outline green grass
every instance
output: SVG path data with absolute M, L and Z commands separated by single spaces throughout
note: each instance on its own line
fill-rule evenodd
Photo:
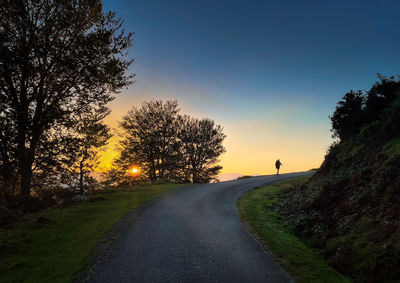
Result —
M 124 190 L 101 195 L 106 199 L 93 202 L 81 202 L 75 205 L 60 209 L 48 209 L 38 213 L 27 215 L 19 225 L 12 229 L 0 230 L 0 282 L 70 282 L 72 277 L 78 272 L 84 269 L 90 262 L 90 257 L 94 251 L 97 243 L 101 240 L 105 233 L 111 230 L 113 226 L 123 215 L 147 201 L 159 195 L 177 187 L 177 185 L 165 184 L 161 185 L 151 185 L 141 186 L 132 190 Z M 44 226 L 39 228 L 35 222 L 40 217 L 44 217 L 52 221 Z
M 274 207 L 284 195 L 290 189 L 304 181 L 305 177 L 301 177 L 284 181 L 253 190 L 243 195 L 238 201 L 238 205 L 240 216 L 242 220 L 263 245 L 274 257 L 280 264 L 287 271 L 299 282 L 352 282 L 327 265 L 322 256 L 302 242 L 300 239 L 295 236 L 289 225 L 280 220 L 277 214 L 274 210 Z
M 383 148 L 383 152 L 388 156 L 391 157 L 400 155 L 400 140 L 399 138 L 395 138 L 390 140 L 385 144 Z

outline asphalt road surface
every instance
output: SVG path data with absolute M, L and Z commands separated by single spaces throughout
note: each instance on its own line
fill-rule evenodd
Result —
M 111 250 L 106 253 L 91 269 L 88 282 L 290 282 L 294 281 L 287 272 L 282 269 L 269 253 L 265 251 L 240 221 L 236 204 L 238 198 L 245 192 L 254 188 L 291 177 L 309 174 L 309 172 L 273 175 L 211 184 L 195 185 L 180 188 L 164 195 L 144 210 L 133 224 L 121 234 Z

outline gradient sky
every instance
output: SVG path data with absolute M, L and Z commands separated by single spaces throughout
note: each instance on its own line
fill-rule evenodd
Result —
M 242 174 L 269 174 L 274 172 L 274 161 L 279 157 L 284 165 L 282 172 L 301 171 L 320 166 L 327 148 L 332 141 L 328 116 L 333 112 L 336 103 L 349 89 L 368 89 L 376 79 L 376 73 L 387 75 L 400 74 L 400 16 L 400 1 L 224 1 L 214 0 L 202 1 L 104 0 L 104 9 L 114 11 L 125 19 L 125 30 L 135 32 L 132 48 L 128 54 L 136 60 L 129 71 L 136 74 L 136 83 L 120 94 L 110 105 L 113 111 L 106 121 L 113 127 L 132 105 L 138 106 L 144 101 L 155 99 L 177 99 L 183 112 L 198 117 L 209 117 L 224 127 L 227 137 L 225 144 L 227 151 L 221 158 L 223 179 Z M 115 153 L 110 146 L 103 159 L 105 165 L 110 162 Z

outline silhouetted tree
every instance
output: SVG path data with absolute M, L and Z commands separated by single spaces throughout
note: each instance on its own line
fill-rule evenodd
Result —
M 395 79 L 394 77 L 387 78 L 379 74 L 377 75 L 380 81 L 375 83 L 370 90 L 366 93 L 365 112 L 366 122 L 370 122 L 376 120 L 380 114 L 381 115 L 383 110 L 393 102 L 398 95 L 400 90 L 400 81 Z
M 363 127 L 369 130 L 364 132 L 370 137 L 375 136 L 379 133 L 381 140 L 385 135 L 385 131 L 390 131 L 394 134 L 396 123 L 383 123 L 377 129 L 376 126 L 380 123 L 373 123 L 375 122 L 388 119 L 395 121 L 392 117 L 396 114 L 397 105 L 400 95 L 400 81 L 394 77 L 387 78 L 378 74 L 379 81 L 374 84 L 371 89 L 365 92 L 359 91 L 346 93 L 342 100 L 338 102 L 335 111 L 331 117 L 333 137 L 338 137 L 343 140 L 358 134 Z M 384 125 L 392 128 L 390 129 L 384 129 Z
M 65 170 L 63 169 L 70 154 L 76 151 L 71 149 L 76 143 L 76 139 L 70 127 L 66 128 L 63 124 L 54 123 L 50 129 L 45 131 L 42 135 L 42 139 L 38 143 L 33 164 L 32 165 L 32 170 L 34 173 L 32 176 L 32 187 L 39 188 L 46 186 L 46 187 L 50 187 L 53 185 L 59 185 L 60 181 L 60 177 Z
M 89 184 L 94 183 L 94 178 L 90 176 L 90 175 L 99 164 L 99 154 L 106 144 L 111 136 L 109 127 L 103 123 L 103 119 L 109 114 L 109 110 L 104 107 L 102 108 L 98 109 L 78 115 L 72 132 L 73 137 L 64 154 L 63 168 L 67 173 L 64 177 L 65 182 L 69 184 L 72 189 L 78 189 L 80 193 L 83 193 L 90 188 Z
M 183 183 L 188 182 L 203 183 L 215 180 L 222 167 L 217 165 L 219 156 L 226 151 L 222 144 L 225 137 L 222 127 L 216 124 L 211 119 L 196 119 L 186 115 L 182 116 L 178 114 L 179 110 L 177 101 L 153 101 L 144 103 L 140 108 L 133 108 L 122 118 L 121 126 L 124 132 L 120 147 L 120 156 L 114 161 L 114 165 L 105 177 L 109 183 L 120 184 L 128 184 L 132 178 L 128 169 L 134 165 L 139 165 L 142 169 L 140 177 L 142 181 L 146 179 L 151 181 L 159 179 L 167 179 L 171 181 Z
M 363 121 L 363 103 L 364 99 L 363 95 L 361 91 L 356 92 L 350 91 L 344 95 L 341 101 L 338 102 L 335 111 L 331 117 L 333 136 L 341 139 L 345 138 L 350 135 L 355 131 L 359 132 L 359 128 Z
M 131 46 L 131 34 L 125 35 L 122 26 L 122 21 L 111 12 L 103 13 L 101 0 L 79 0 L 75 1 L 63 0 L 36 1 L 30 0 L 0 0 L 0 93 L 0 140 L 3 178 L 17 173 L 21 183 L 21 195 L 30 195 L 33 166 L 38 157 L 40 148 L 50 149 L 46 144 L 46 136 L 52 134 L 52 129 L 56 126 L 67 129 L 71 127 L 74 116 L 87 112 L 94 108 L 101 108 L 114 98 L 112 94 L 131 83 L 132 76 L 124 75 L 132 61 L 123 59 L 126 49 Z
M 14 121 L 2 113 L 1 108 L 0 111 L 0 196 L 6 193 L 13 194 L 16 185 L 17 179 L 16 155 L 14 149 L 16 148 L 16 144 L 15 135 L 16 127 Z M 0 95 L 0 101 L 6 98 Z
M 146 175 L 150 180 L 153 180 L 165 178 L 167 173 L 171 173 L 175 168 L 176 149 L 176 118 L 179 111 L 177 101 L 169 101 L 163 102 L 159 100 L 157 101 L 146 102 L 139 108 L 134 107 L 122 118 L 121 127 L 124 132 L 124 138 L 121 142 L 121 154 L 119 158 L 119 165 L 124 167 L 126 171 L 130 165 L 136 164 L 140 165 L 142 169 L 142 174 Z
M 215 124 L 215 122 L 209 119 L 199 119 L 193 118 L 187 115 L 183 116 L 179 116 L 178 120 L 179 130 L 177 135 L 179 143 L 179 161 L 181 172 L 182 170 L 183 181 L 188 181 L 194 183 L 207 183 L 213 180 L 216 180 L 216 178 L 222 168 L 221 166 L 217 165 L 219 156 L 226 151 L 222 143 L 226 137 L 221 126 Z

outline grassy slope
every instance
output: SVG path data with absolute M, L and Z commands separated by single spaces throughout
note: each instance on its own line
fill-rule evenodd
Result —
M 290 227 L 279 219 L 273 207 L 279 202 L 281 196 L 290 188 L 304 181 L 304 177 L 302 177 L 278 183 L 250 191 L 242 196 L 238 202 L 239 212 L 242 220 L 247 226 L 257 237 L 267 250 L 269 250 L 282 266 L 286 270 L 299 282 L 349 282 L 349 280 L 327 265 L 322 257 L 315 251 L 306 246 L 303 242 L 294 235 Z
M 28 215 L 20 225 L 14 229 L 0 230 L 0 282 L 69 282 L 74 275 L 90 263 L 90 257 L 98 243 L 106 232 L 110 230 L 117 221 L 126 213 L 154 197 L 175 188 L 177 185 L 149 185 L 140 187 L 132 191 L 122 191 L 103 194 L 104 200 L 79 203 L 73 206 L 61 209 L 50 209 L 34 214 Z M 52 220 L 50 224 L 38 226 L 35 222 L 39 217 L 44 217 Z
M 314 177 L 305 190 L 294 191 L 285 208 L 297 208 L 288 210 L 286 217 L 297 220 L 302 219 L 302 227 L 295 228 L 299 234 L 307 235 L 311 240 L 310 245 L 320 247 L 323 254 L 330 263 L 343 273 L 359 281 L 372 282 L 382 282 L 386 280 L 399 280 L 400 246 L 400 228 L 398 217 L 400 210 L 399 202 L 400 166 L 400 138 L 394 138 L 379 144 L 366 144 L 363 139 L 342 142 L 330 152 L 320 170 Z M 322 227 L 321 231 L 315 231 L 311 228 L 317 226 Z M 308 199 L 307 204 L 303 199 Z

